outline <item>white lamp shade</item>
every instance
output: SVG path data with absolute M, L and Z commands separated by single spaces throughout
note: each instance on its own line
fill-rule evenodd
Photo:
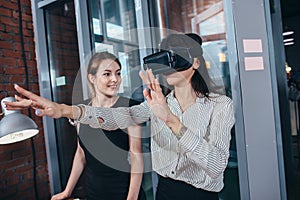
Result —
M 3 110 L 5 114 L 3 118 L 1 119 L 0 124 L 0 144 L 8 144 L 18 142 L 29 138 L 34 136 L 39 133 L 36 123 L 31 119 L 27 116 L 22 114 L 18 111 L 7 111 L 4 107 L 2 103 L 3 103 L 3 101 L 10 101 L 13 99 L 10 99 L 6 98 L 1 101 L 2 106 L 2 110 Z

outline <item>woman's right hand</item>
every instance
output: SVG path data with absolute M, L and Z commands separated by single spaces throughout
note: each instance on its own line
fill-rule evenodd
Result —
M 60 193 L 58 193 L 56 194 L 51 197 L 51 200 L 61 200 L 66 199 L 70 197 L 70 194 L 65 191 L 64 191 Z
M 19 92 L 22 95 L 28 98 L 28 99 L 23 98 L 17 95 L 15 95 L 15 97 L 17 101 L 15 102 L 4 102 L 7 110 L 18 110 L 25 109 L 31 107 L 36 110 L 35 113 L 38 116 L 48 116 L 54 118 L 58 118 L 63 117 L 63 104 L 59 104 L 51 101 L 45 98 L 39 96 L 15 84 L 14 87 L 18 93 Z
M 158 80 L 158 78 L 156 78 L 152 72 L 153 71 L 148 69 L 144 72 L 140 71 L 139 75 L 145 84 L 146 84 L 150 91 L 149 92 L 146 88 L 143 92 L 144 96 L 146 99 L 154 115 L 164 121 L 167 121 L 168 117 L 172 114 L 170 109 L 166 101 L 166 98 L 162 92 L 162 90 Z

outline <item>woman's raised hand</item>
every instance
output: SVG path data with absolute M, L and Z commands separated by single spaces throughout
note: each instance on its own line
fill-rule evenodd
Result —
M 155 78 L 154 74 L 153 74 L 151 69 L 148 69 L 144 72 L 140 71 L 139 75 L 143 81 L 147 86 L 150 89 L 144 89 L 143 93 L 154 115 L 164 121 L 166 121 L 171 112 L 166 101 L 166 99 L 163 93 L 159 83 L 158 78 Z
M 27 99 L 21 97 L 17 95 L 15 95 L 15 97 L 17 101 L 15 102 L 4 102 L 7 110 L 19 110 L 23 109 L 30 108 L 30 107 L 36 110 L 35 113 L 38 116 L 48 116 L 54 118 L 58 118 L 63 117 L 63 112 L 62 107 L 63 105 L 51 101 L 45 98 L 39 96 L 15 84 L 14 86 L 15 90 L 25 97 L 27 97 Z

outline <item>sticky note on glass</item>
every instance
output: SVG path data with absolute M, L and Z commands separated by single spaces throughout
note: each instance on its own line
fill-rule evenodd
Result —
M 244 49 L 244 53 L 262 53 L 262 40 L 260 39 L 244 39 L 243 42 Z
M 66 77 L 64 76 L 60 76 L 62 77 L 57 77 L 56 80 L 56 86 L 62 86 L 66 85 Z
M 244 58 L 245 66 L 245 70 L 247 71 L 260 70 L 264 70 L 263 57 L 246 57 Z

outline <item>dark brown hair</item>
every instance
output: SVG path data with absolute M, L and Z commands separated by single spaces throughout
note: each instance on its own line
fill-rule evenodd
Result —
M 194 58 L 198 58 L 200 63 L 200 67 L 196 70 L 192 77 L 191 81 L 191 85 L 195 92 L 197 96 L 199 96 L 203 95 L 208 98 L 209 96 L 210 91 L 210 87 L 207 85 L 212 83 L 212 81 L 209 76 L 208 71 L 207 73 L 206 63 L 203 57 L 203 53 L 201 45 L 202 45 L 202 41 L 201 37 L 196 34 L 192 33 L 193 34 L 189 33 L 190 34 L 172 34 L 167 37 L 163 39 L 160 45 L 160 49 L 168 50 L 169 49 L 179 47 L 184 48 L 188 48 L 190 51 L 191 56 Z

